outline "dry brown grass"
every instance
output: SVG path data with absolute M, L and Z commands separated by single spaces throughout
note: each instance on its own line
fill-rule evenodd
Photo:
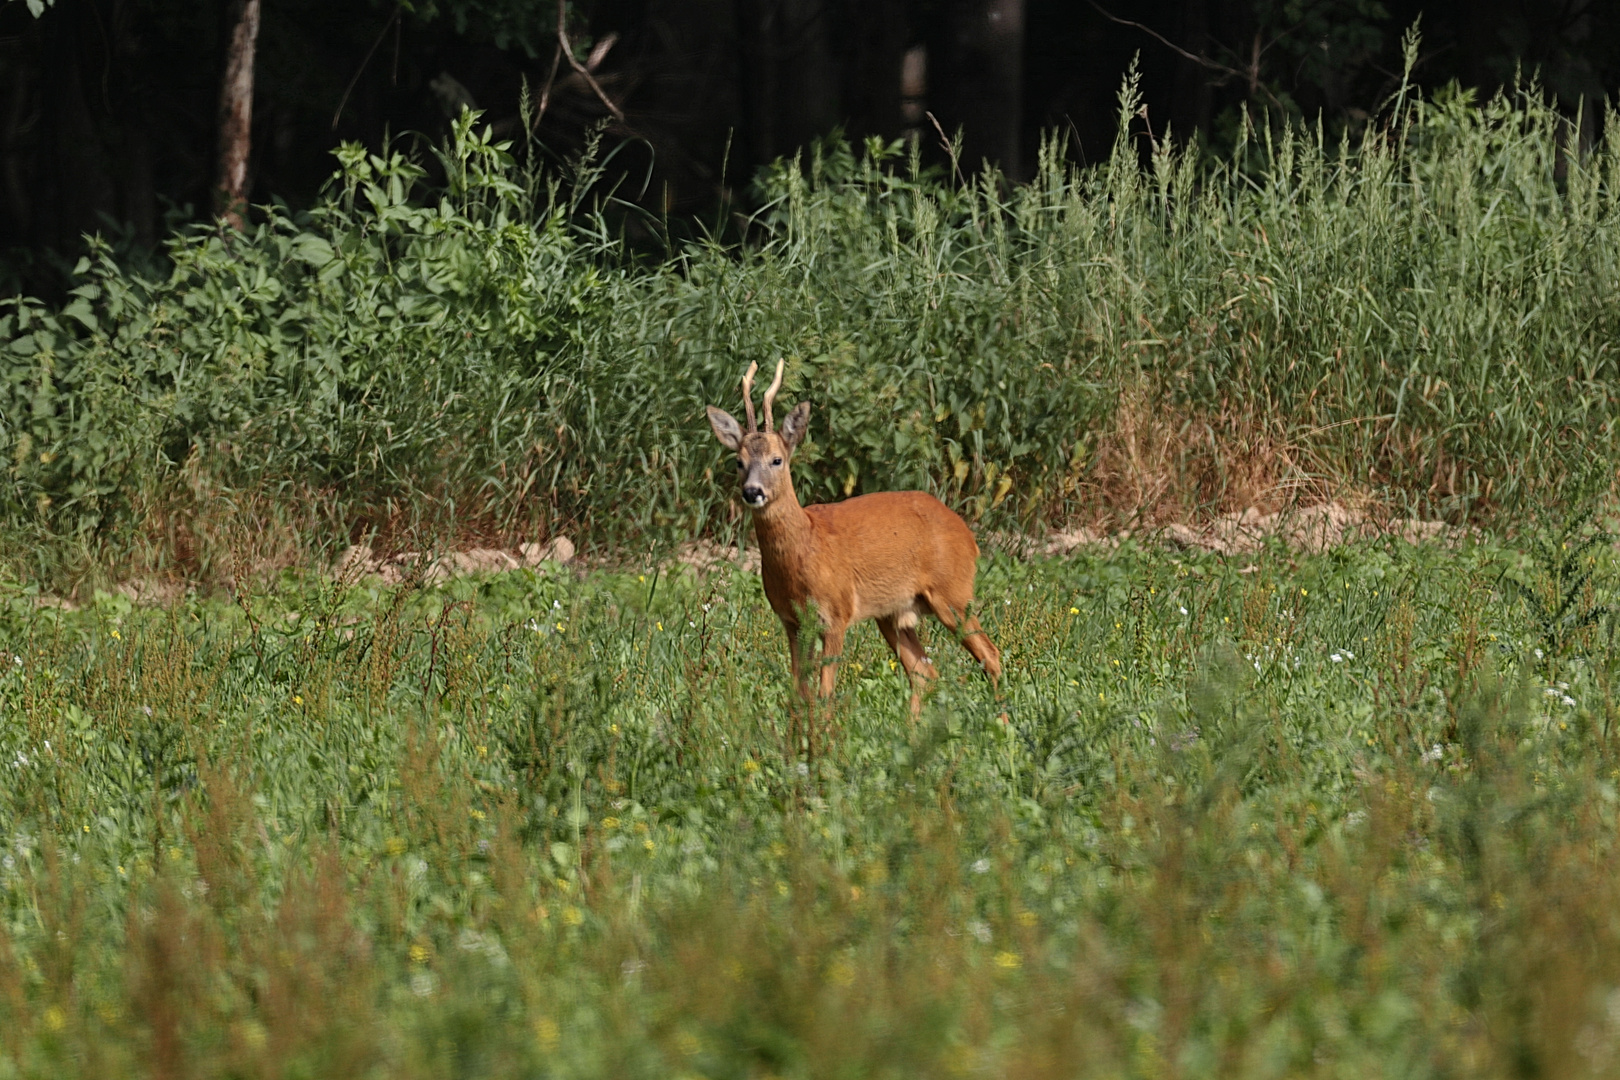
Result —
M 1209 413 L 1179 405 L 1148 383 L 1123 388 L 1109 428 L 1095 435 L 1096 450 L 1084 490 L 1095 507 L 1088 525 L 1114 528 L 1150 529 L 1175 524 L 1199 524 L 1219 516 L 1254 509 L 1263 514 L 1335 500 L 1365 503 L 1313 465 L 1311 448 L 1288 434 L 1288 424 L 1252 411 Z

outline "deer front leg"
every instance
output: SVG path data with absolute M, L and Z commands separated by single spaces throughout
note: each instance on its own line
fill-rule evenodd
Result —
M 790 652 L 790 661 L 793 681 L 799 696 L 808 702 L 812 699 L 805 659 L 805 644 L 800 635 L 800 628 L 798 624 L 784 621 L 784 629 L 787 635 Z
M 824 699 L 831 697 L 835 686 L 837 665 L 840 659 L 843 648 L 847 625 L 834 624 L 827 627 L 822 636 L 820 697 Z

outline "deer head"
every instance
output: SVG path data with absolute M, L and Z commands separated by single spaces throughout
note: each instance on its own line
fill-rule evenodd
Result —
M 773 381 L 764 393 L 764 431 L 758 429 L 751 394 L 758 363 L 751 363 L 742 381 L 748 429 L 746 434 L 732 415 L 713 406 L 706 407 L 707 415 L 716 438 L 735 454 L 743 502 L 758 513 L 783 496 L 794 499 L 789 466 L 792 454 L 806 433 L 810 408 L 809 402 L 801 402 L 785 417 L 780 434 L 773 431 L 772 409 L 783 378 L 784 363 L 779 359 Z

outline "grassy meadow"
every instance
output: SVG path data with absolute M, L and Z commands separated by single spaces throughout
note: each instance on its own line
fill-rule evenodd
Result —
M 1617 570 L 1608 546 L 1577 530 L 1533 551 L 1376 541 L 1305 558 L 1278 547 L 1249 560 L 1126 545 L 1041 563 L 989 557 L 980 577 L 981 616 L 1008 661 L 1001 697 L 936 625 L 928 637 L 943 674 L 918 723 L 872 625 L 852 634 L 829 738 L 812 763 L 784 745 L 789 697 L 785 644 L 755 577 L 737 572 L 524 570 L 415 588 L 288 578 L 271 589 L 150 609 L 104 593 L 78 610 L 39 606 L 35 589 L 8 585 L 1 616 L 0 1077 L 224 1077 L 1611 1076 L 1620 1064 L 1620 941 L 1613 626 L 1599 605 Z
M 827 143 L 756 178 L 748 213 L 691 242 L 609 190 L 604 146 L 546 170 L 465 116 L 436 159 L 344 147 L 327 201 L 307 213 L 265 207 L 244 236 L 202 228 L 171 239 L 162 274 L 142 276 L 96 240 L 68 302 L 0 301 L 0 899 L 0 1078 L 262 1078 L 1573 1077 L 1620 1075 L 1620 866 L 1613 546 L 1578 509 L 1612 504 L 1620 425 L 1620 140 L 1583 148 L 1534 86 L 1487 102 L 1400 92 L 1356 138 L 1246 126 L 1228 156 L 1151 140 L 1131 78 L 1112 159 L 1082 168 L 1051 141 L 1031 184 L 927 170 L 904 145 Z M 986 555 L 978 611 L 1008 668 L 999 695 L 937 626 L 927 627 L 942 674 L 917 723 L 873 626 L 857 628 L 817 747 L 791 746 L 787 648 L 755 575 L 671 568 L 677 543 L 738 540 L 746 527 L 701 407 L 736 409 L 741 370 L 786 358 L 782 404 L 815 403 L 795 482 L 806 503 L 888 488 L 932 490 L 990 538 L 1078 526 L 1133 529 L 1338 500 L 1358 515 L 1443 518 L 1453 541 L 1225 555 L 1126 542 L 1048 560 Z M 442 581 L 333 580 L 332 555 L 362 542 L 378 556 L 543 542 L 567 533 L 587 561 Z

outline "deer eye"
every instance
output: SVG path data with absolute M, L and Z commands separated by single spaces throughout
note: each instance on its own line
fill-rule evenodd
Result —
M 744 468 L 744 461 L 739 457 L 736 461 L 737 468 L 740 470 Z
M 773 459 L 772 463 L 773 467 L 780 467 L 783 463 L 781 458 L 779 457 Z

